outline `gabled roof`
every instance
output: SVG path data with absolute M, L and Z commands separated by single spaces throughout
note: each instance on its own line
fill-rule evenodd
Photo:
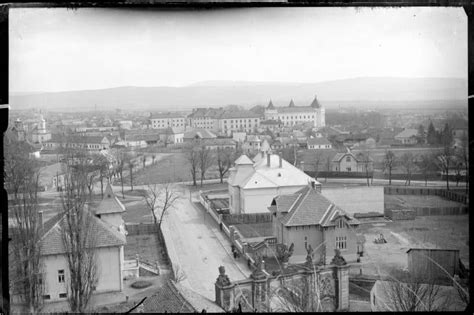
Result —
M 330 143 L 326 138 L 322 137 L 316 137 L 314 138 L 309 138 L 307 141 L 308 145 L 331 145 L 331 141 Z
M 280 157 L 275 154 L 270 154 L 270 166 L 267 165 L 267 156 L 258 159 L 254 164 L 254 172 L 244 181 L 239 185 L 244 189 L 272 187 L 299 186 L 307 185 L 309 181 L 315 181 L 315 180 L 296 167 L 286 161 L 287 160 L 282 159 L 282 167 L 280 168 L 279 163 Z
M 63 240 L 61 233 L 61 227 L 65 227 L 65 214 L 61 212 L 43 224 L 43 234 L 40 242 L 41 250 L 41 255 L 65 254 L 65 250 Z M 125 235 L 107 224 L 100 219 L 92 215 L 91 217 L 91 232 L 94 236 L 95 246 L 97 248 L 105 247 L 122 246 L 126 243 L 126 239 Z M 90 211 L 85 209 L 84 209 L 84 211 Z
M 416 129 L 406 129 L 396 135 L 395 138 L 407 138 L 414 137 L 418 135 L 418 130 Z
M 185 132 L 183 138 L 188 139 L 193 139 L 197 137 L 197 138 L 202 139 L 210 139 L 218 137 L 215 134 L 208 130 L 204 129 L 196 129 L 191 131 Z
M 243 154 L 234 162 L 237 165 L 253 165 L 253 163 L 252 161 L 247 155 Z
M 293 101 L 293 100 L 292 98 L 289 104 L 289 107 L 295 107 L 295 105 Z
M 110 184 L 111 183 L 108 183 L 105 190 L 103 198 L 95 211 L 95 214 L 105 214 L 118 213 L 122 213 L 126 211 L 125 207 L 118 199 L 115 195 Z
M 185 118 L 183 114 L 167 112 L 163 113 L 155 113 L 151 114 L 150 118 L 148 119 L 157 119 L 174 118 Z
M 318 191 L 308 185 L 291 195 L 283 195 L 276 198 L 274 200 L 278 212 L 287 213 L 280 221 L 286 226 L 318 225 L 325 226 L 331 226 L 335 224 L 334 222 L 338 217 L 343 216 L 345 217 L 350 225 L 359 224 L 357 220 L 351 217 L 325 197 Z

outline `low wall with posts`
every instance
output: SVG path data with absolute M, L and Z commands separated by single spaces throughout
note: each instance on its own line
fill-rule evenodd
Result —
M 368 178 L 366 177 L 372 178 L 374 173 L 372 172 L 368 172 L 368 174 L 365 172 L 358 172 L 330 171 L 321 171 L 317 172 L 313 171 L 308 171 L 304 171 L 308 176 L 316 178 Z
M 222 217 L 223 223 L 224 221 L 227 225 L 236 224 L 248 224 L 263 223 L 267 223 L 272 221 L 272 217 L 270 212 L 266 213 L 260 213 L 238 214 L 223 214 Z

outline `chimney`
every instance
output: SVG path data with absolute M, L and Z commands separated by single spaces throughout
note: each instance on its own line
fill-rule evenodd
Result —
M 282 168 L 282 156 L 280 151 L 279 156 L 279 168 Z
M 304 171 L 304 161 L 301 161 L 300 164 L 301 171 L 305 172 Z
M 39 225 L 38 223 L 40 229 L 42 230 L 43 228 L 43 211 L 38 211 L 38 219 L 39 223 L 38 221 Z
M 269 153 L 267 153 L 267 166 L 270 167 L 270 166 L 271 162 L 270 164 L 271 154 Z
M 314 191 L 315 188 L 315 182 L 313 181 L 311 181 L 311 186 Z

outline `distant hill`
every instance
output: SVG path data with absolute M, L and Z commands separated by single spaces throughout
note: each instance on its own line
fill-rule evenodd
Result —
M 404 104 L 433 101 L 441 102 L 446 101 L 454 101 L 460 104 L 467 104 L 467 80 L 455 78 L 359 78 L 312 83 L 260 82 L 224 81 L 208 81 L 182 87 L 136 87 L 130 86 L 96 90 L 71 91 L 48 93 L 37 92 L 33 93 L 18 92 L 10 94 L 10 104 L 12 109 L 22 109 L 38 107 L 50 110 L 86 110 L 93 109 L 96 104 L 98 110 L 119 108 L 126 109 L 130 108 L 157 111 L 164 110 L 188 110 L 195 107 L 217 107 L 236 104 L 249 108 L 258 105 L 266 105 L 270 98 L 276 106 L 286 106 L 292 98 L 297 106 L 308 105 L 316 94 L 320 101 L 328 108 L 335 108 L 339 105 L 373 104 L 375 106 L 393 106 L 389 104 Z

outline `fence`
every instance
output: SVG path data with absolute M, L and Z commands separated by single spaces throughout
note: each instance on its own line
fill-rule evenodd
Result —
M 324 171 L 317 172 L 313 171 L 305 171 L 306 174 L 311 177 L 318 178 L 367 178 L 367 176 L 372 179 L 373 175 L 373 172 L 369 172 L 368 175 L 364 172 L 346 172 Z
M 153 223 L 141 223 L 139 224 L 126 224 L 126 229 L 128 233 L 128 235 L 132 236 L 137 235 L 153 234 L 158 232 L 158 227 Z
M 417 214 L 415 210 L 408 209 L 392 210 L 389 209 L 385 210 L 385 215 L 390 218 L 390 219 L 395 221 L 400 220 L 414 220 Z
M 437 188 L 420 188 L 410 187 L 412 188 L 404 187 L 397 187 L 385 186 L 384 189 L 384 194 L 391 195 L 434 195 L 442 197 L 447 199 L 453 201 L 461 203 L 468 204 L 469 200 L 468 196 L 463 193 L 461 189 L 455 190 L 449 190 Z
M 248 214 L 222 214 L 222 221 L 226 223 L 227 225 L 236 224 L 245 224 L 264 223 L 271 222 L 272 220 L 272 214 L 270 213 L 252 213 Z

